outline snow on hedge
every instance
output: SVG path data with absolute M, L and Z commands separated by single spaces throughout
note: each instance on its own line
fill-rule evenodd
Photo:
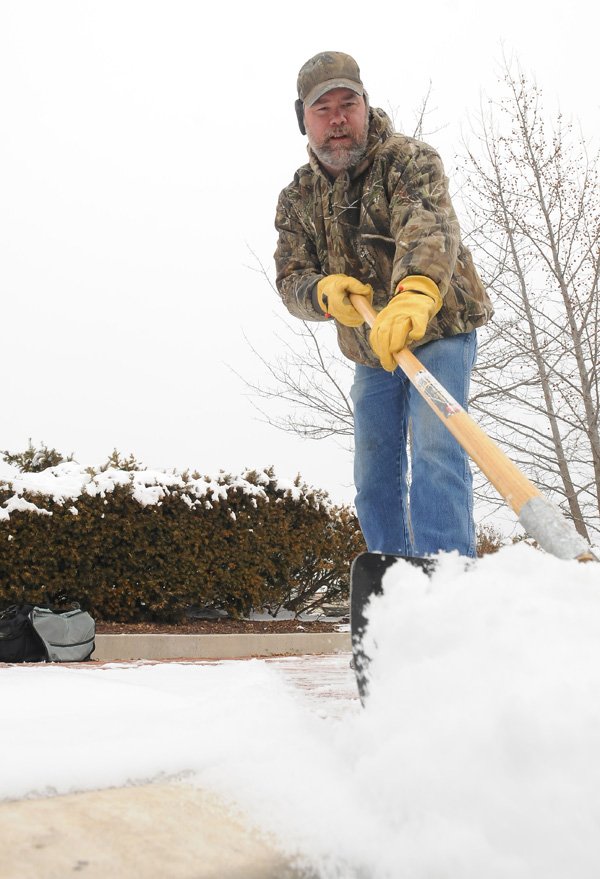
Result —
M 176 492 L 191 506 L 201 503 L 209 504 L 213 500 L 226 500 L 230 492 L 239 490 L 251 497 L 259 497 L 268 501 L 268 488 L 297 500 L 310 493 L 319 505 L 327 502 L 325 493 L 313 491 L 296 480 L 281 479 L 266 470 L 245 472 L 240 477 L 222 473 L 215 477 L 182 474 L 151 469 L 126 470 L 114 468 L 99 471 L 70 460 L 39 472 L 22 472 L 3 461 L 0 469 L 0 491 L 14 492 L 0 507 L 0 520 L 7 520 L 14 510 L 24 510 L 51 515 L 42 505 L 36 504 L 32 497 L 50 497 L 60 504 L 71 503 L 83 495 L 104 497 L 118 486 L 130 485 L 133 498 L 142 506 L 158 505 L 169 493 Z M 73 504 L 72 513 L 77 514 L 77 507 Z

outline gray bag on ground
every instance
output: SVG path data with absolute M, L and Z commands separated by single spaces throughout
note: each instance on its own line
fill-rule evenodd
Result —
M 46 651 L 48 660 L 56 662 L 84 661 L 89 658 L 95 648 L 95 621 L 88 612 L 76 609 L 60 613 L 56 613 L 48 609 L 34 607 L 30 614 L 31 624 L 43 643 Z

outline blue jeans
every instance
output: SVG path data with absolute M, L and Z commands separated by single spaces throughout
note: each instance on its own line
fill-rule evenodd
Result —
M 474 557 L 476 541 L 473 514 L 472 477 L 467 454 L 398 367 L 394 373 L 357 364 L 351 396 L 354 403 L 355 443 L 354 474 L 358 517 L 369 551 L 422 557 L 442 551 L 458 550 L 461 555 Z M 474 331 L 431 342 L 418 348 L 415 353 L 421 362 L 463 407 L 467 408 L 471 370 L 476 359 L 477 337 Z M 410 487 L 407 448 L 409 421 L 411 454 Z

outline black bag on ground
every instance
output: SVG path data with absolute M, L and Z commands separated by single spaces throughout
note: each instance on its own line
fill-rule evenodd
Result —
M 33 605 L 14 605 L 0 613 L 0 662 L 12 663 L 21 662 L 38 662 L 46 659 L 46 651 L 41 640 L 33 628 L 30 618 L 30 614 L 33 609 Z
M 63 612 L 54 612 L 49 608 L 39 607 L 25 604 L 11 607 L 0 614 L 0 661 L 9 663 L 50 661 L 55 662 L 86 661 L 91 655 L 95 646 L 95 622 L 89 613 L 78 608 Z

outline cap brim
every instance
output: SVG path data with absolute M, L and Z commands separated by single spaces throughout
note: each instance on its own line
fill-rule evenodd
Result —
M 325 81 L 312 89 L 308 94 L 304 100 L 305 107 L 309 107 L 313 104 L 326 93 L 336 88 L 346 88 L 351 90 L 360 96 L 364 95 L 362 86 L 355 81 L 342 78 L 338 78 Z

